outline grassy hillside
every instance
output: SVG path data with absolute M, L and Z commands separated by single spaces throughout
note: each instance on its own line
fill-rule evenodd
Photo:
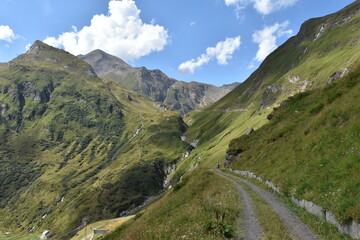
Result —
M 274 107 L 278 107 L 287 98 L 304 91 L 321 87 L 329 83 L 353 70 L 359 64 L 360 56 L 360 46 L 359 42 L 360 28 L 360 2 L 357 1 L 339 12 L 321 18 L 311 19 L 303 24 L 298 34 L 287 41 L 267 57 L 261 65 L 248 79 L 227 95 L 207 108 L 191 112 L 186 116 L 185 121 L 190 127 L 186 134 L 190 141 L 198 140 L 198 148 L 194 153 L 195 158 L 191 159 L 192 164 L 199 161 L 208 166 L 214 166 L 216 162 L 223 161 L 226 149 L 231 139 L 239 137 L 250 128 L 256 129 L 267 123 L 266 117 Z
M 12 233 L 40 233 L 46 229 L 61 239 L 65 239 L 76 233 L 85 221 L 92 222 L 100 219 L 118 217 L 128 210 L 141 204 L 150 196 L 158 194 L 162 189 L 168 166 L 175 164 L 190 147 L 179 138 L 187 128 L 179 114 L 171 111 L 159 111 L 149 102 L 130 90 L 126 90 L 114 81 L 99 79 L 89 65 L 68 53 L 48 46 L 40 42 L 36 42 L 27 53 L 0 67 L 0 159 L 1 163 L 0 180 L 0 228 Z
M 207 225 L 209 222 L 216 223 L 216 212 L 220 219 L 223 214 L 226 214 L 223 222 L 225 230 L 225 225 L 235 228 L 235 219 L 239 211 L 238 197 L 232 184 L 213 173 L 202 170 L 197 170 L 193 175 L 186 177 L 171 190 L 167 192 L 163 198 L 149 207 L 145 212 L 139 214 L 132 220 L 104 238 L 108 240 L 117 239 L 141 240 L 142 239 L 224 239 L 225 237 L 220 228 L 209 232 Z
M 285 194 L 312 201 L 335 213 L 341 223 L 351 219 L 360 220 L 360 180 L 358 176 L 358 170 L 360 166 L 359 156 L 360 142 L 360 106 L 353 101 L 360 97 L 360 67 L 345 77 L 323 88 L 304 92 L 288 99 L 285 105 L 278 108 L 269 116 L 270 122 L 249 136 L 245 135 L 232 141 L 226 153 L 231 154 L 243 151 L 242 155 L 231 164 L 232 168 L 251 171 L 263 178 L 273 181 Z

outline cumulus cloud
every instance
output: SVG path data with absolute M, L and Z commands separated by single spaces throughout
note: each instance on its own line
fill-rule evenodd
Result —
M 226 5 L 228 6 L 235 5 L 237 10 L 242 9 L 248 6 L 248 5 L 252 5 L 254 9 L 255 9 L 260 13 L 264 15 L 267 15 L 271 13 L 294 5 L 298 0 L 224 0 Z
M 15 39 L 17 38 L 17 37 L 14 32 L 9 26 L 5 25 L 0 25 L 0 40 L 6 41 L 10 43 Z
M 161 51 L 167 43 L 169 37 L 167 31 L 163 26 L 156 25 L 154 20 L 149 24 L 143 23 L 140 17 L 140 11 L 137 7 L 134 0 L 111 0 L 108 7 L 109 11 L 108 15 L 94 15 L 89 26 L 84 26 L 79 32 L 75 26 L 72 31 L 66 32 L 57 37 L 47 37 L 44 42 L 55 47 L 62 47 L 67 51 L 75 55 L 82 54 L 86 54 L 91 51 L 96 49 L 100 49 L 104 51 L 117 56 L 125 60 L 132 60 L 149 54 L 154 51 Z
M 292 30 L 286 29 L 289 23 L 290 22 L 286 21 L 280 24 L 278 22 L 271 26 L 266 26 L 261 30 L 255 31 L 255 32 L 252 37 L 253 42 L 257 43 L 259 46 L 256 56 L 254 60 L 261 61 L 262 61 L 273 51 L 277 48 L 276 42 L 278 38 L 282 37 L 283 36 L 290 36 L 293 32 Z
M 232 56 L 235 50 L 236 50 L 240 47 L 241 41 L 240 36 L 232 38 L 228 38 L 224 41 L 218 42 L 215 47 L 209 47 L 206 49 L 206 53 L 201 54 L 197 59 L 192 59 L 180 64 L 178 68 L 179 72 L 183 74 L 193 74 L 197 68 L 199 68 L 203 65 L 209 63 L 212 59 L 216 59 L 219 65 L 224 65 L 228 64 L 228 60 L 232 59 Z

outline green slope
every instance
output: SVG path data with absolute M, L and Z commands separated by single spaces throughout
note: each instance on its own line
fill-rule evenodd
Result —
M 194 175 L 185 177 L 183 181 L 177 185 L 172 190 L 168 191 L 164 197 L 149 207 L 144 213 L 140 213 L 132 220 L 104 238 L 108 240 L 124 239 L 129 240 L 156 239 L 225 239 L 224 234 L 220 230 L 221 228 L 211 231 L 207 231 L 205 224 L 210 222 L 214 225 L 224 215 L 223 225 L 228 226 L 239 227 L 233 225 L 241 207 L 234 186 L 229 182 L 216 175 L 215 173 L 202 170 L 194 171 Z M 218 215 L 218 219 L 216 221 L 216 215 Z
M 187 132 L 188 139 L 198 140 L 199 149 L 195 152 L 206 157 L 205 164 L 212 166 L 224 156 L 226 147 L 230 140 L 244 134 L 247 129 L 252 128 L 256 129 L 267 122 L 266 116 L 285 99 L 300 92 L 321 87 L 352 70 L 359 63 L 360 55 L 360 20 L 360 2 L 356 1 L 341 11 L 324 17 L 309 20 L 303 24 L 298 34 L 287 41 L 267 57 L 261 65 L 248 79 L 227 95 L 207 108 L 189 113 L 185 119 L 190 128 Z
M 360 145 L 360 106 L 353 101 L 360 97 L 360 67 L 346 77 L 321 89 L 304 92 L 288 99 L 287 103 L 273 112 L 270 116 L 270 122 L 249 136 L 245 135 L 232 141 L 226 153 L 233 154 L 243 151 L 242 155 L 229 166 L 233 168 L 252 171 L 264 179 L 268 179 L 278 186 L 285 195 L 293 195 L 299 199 L 305 199 L 313 202 L 333 212 L 342 223 L 353 219 L 360 221 L 360 179 L 357 172 L 360 167 L 359 149 Z
M 168 166 L 177 162 L 185 151 L 190 147 L 179 138 L 187 128 L 179 114 L 171 111 L 159 111 L 150 103 L 132 91 L 126 90 L 114 81 L 99 79 L 89 65 L 68 53 L 48 46 L 40 42 L 35 42 L 28 52 L 11 61 L 8 65 L 0 66 L 0 193 L 0 228 L 12 233 L 29 233 L 29 231 L 40 233 L 47 229 L 61 239 L 66 239 L 76 232 L 85 220 L 91 222 L 101 219 L 118 217 L 124 212 L 141 204 L 150 196 L 158 194 L 162 189 Z

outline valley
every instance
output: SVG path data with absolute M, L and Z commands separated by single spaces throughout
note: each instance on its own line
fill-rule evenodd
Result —
M 235 83 L 219 87 L 205 83 L 179 81 L 166 75 L 161 70 L 149 70 L 144 67 L 134 67 L 117 57 L 98 49 L 78 56 L 36 40 L 25 53 L 0 66 L 0 239 L 39 239 L 46 229 L 45 239 L 126 239 L 130 240 L 159 239 L 360 239 L 360 180 L 358 172 L 360 168 L 360 110 L 358 102 L 360 91 L 360 0 L 335 13 L 306 21 L 298 32 L 266 57 L 259 67 L 243 83 Z M 90 233 L 96 229 L 112 230 L 100 236 Z

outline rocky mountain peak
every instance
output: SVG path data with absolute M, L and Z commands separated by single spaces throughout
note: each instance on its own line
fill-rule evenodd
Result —
M 75 56 L 68 52 L 62 49 L 55 48 L 40 41 L 36 40 L 28 50 L 26 53 L 19 56 L 9 62 L 10 65 L 15 66 L 20 63 L 27 62 L 47 62 L 62 67 L 68 71 L 81 72 L 88 76 L 97 77 L 96 73 L 90 65 L 86 62 L 81 60 Z
M 61 51 L 65 52 L 62 50 L 58 49 L 46 44 L 39 40 L 36 40 L 31 46 L 26 53 L 27 54 L 37 54 L 50 51 Z
M 127 72 L 133 69 L 133 68 L 124 61 L 121 59 L 115 56 L 109 54 L 99 49 L 97 49 L 85 55 L 78 55 L 77 57 L 89 63 L 93 67 L 95 71 L 99 76 L 103 76 L 109 73 L 115 73 L 120 74 L 124 72 Z

